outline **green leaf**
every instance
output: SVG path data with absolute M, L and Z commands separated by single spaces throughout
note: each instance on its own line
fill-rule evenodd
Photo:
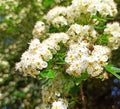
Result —
M 109 64 L 105 66 L 105 70 L 112 74 L 119 79 L 120 79 L 120 75 L 117 73 L 120 73 L 120 68 L 114 67 L 113 65 Z
M 93 19 L 97 19 L 98 23 L 99 22 L 94 28 L 100 32 L 102 33 L 103 31 L 106 27 L 105 24 L 106 26 L 106 22 L 110 21 L 108 20 L 113 20 L 113 19 L 109 17 L 110 18 L 106 18 L 102 17 L 99 13 L 97 15 L 93 15 L 92 18 Z
M 54 78 L 56 75 L 55 71 L 50 69 L 51 70 L 47 70 L 45 71 L 40 73 L 40 76 L 43 78 Z

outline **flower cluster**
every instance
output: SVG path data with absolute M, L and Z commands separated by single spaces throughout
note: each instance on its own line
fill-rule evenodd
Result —
M 31 41 L 30 46 L 27 52 L 26 50 L 22 55 L 21 60 L 22 61 L 16 64 L 16 69 L 19 69 L 20 73 L 22 71 L 25 73 L 27 73 L 33 76 L 35 76 L 33 75 L 40 73 L 36 70 L 39 69 L 41 69 L 47 67 L 47 63 L 44 61 L 43 60 L 41 57 L 41 55 L 39 53 L 38 47 L 39 49 L 41 45 L 38 39 L 35 39 Z
M 69 50 L 65 59 L 65 60 L 68 65 L 68 67 L 66 71 L 67 73 L 74 76 L 78 76 L 82 73 L 86 71 L 92 76 L 98 76 L 101 72 L 102 74 L 103 69 L 103 65 L 104 67 L 107 63 L 107 61 L 109 57 L 110 53 L 110 49 L 107 47 L 102 46 L 98 45 L 93 45 L 88 43 L 82 42 L 78 42 L 80 43 L 71 43 Z
M 40 35 L 43 35 L 45 32 L 45 26 L 44 22 L 38 21 L 37 21 L 32 32 L 34 38 L 38 38 L 42 36 Z
M 51 109 L 67 109 L 68 105 L 63 99 L 59 98 L 63 98 L 68 96 L 69 89 L 68 91 L 64 91 L 66 83 L 67 85 L 71 84 L 70 88 L 76 84 L 74 80 L 69 83 L 67 82 L 70 81 L 65 78 L 69 75 L 65 76 L 67 74 L 63 74 L 65 70 L 70 75 L 77 77 L 81 76 L 82 73 L 87 72 L 91 77 L 95 77 L 100 75 L 103 72 L 104 68 L 108 63 L 108 61 L 111 55 L 111 49 L 117 49 L 120 45 L 120 27 L 119 23 L 107 24 L 103 34 L 107 35 L 108 37 L 108 45 L 105 46 L 101 45 L 96 45 L 97 39 L 99 39 L 98 37 L 101 32 L 97 31 L 94 26 L 93 21 L 92 16 L 94 15 L 98 15 L 103 19 L 108 16 L 114 17 L 117 13 L 117 10 L 116 5 L 113 0 L 110 2 L 107 0 L 73 0 L 71 4 L 72 5 L 66 6 L 68 7 L 60 6 L 55 7 L 48 12 L 46 16 L 44 16 L 46 22 L 44 23 L 40 21 L 39 21 L 35 24 L 32 34 L 33 32 L 34 39 L 29 43 L 29 47 L 27 51 L 24 52 L 19 63 L 16 64 L 16 69 L 20 71 L 20 72 L 24 72 L 26 75 L 28 74 L 34 77 L 41 72 L 45 68 L 47 68 L 48 64 L 47 62 L 53 58 L 53 54 L 56 54 L 59 49 L 60 51 L 60 47 L 59 43 L 61 42 L 65 45 L 68 50 L 66 53 L 65 58 L 66 65 L 60 63 L 60 68 L 59 65 L 55 63 L 56 66 L 58 71 L 53 79 L 50 80 L 49 84 L 45 85 L 43 85 L 41 89 L 42 89 L 41 93 L 42 97 L 42 103 L 40 104 L 40 108 L 43 109 L 50 109 L 50 103 L 51 105 L 52 103 L 52 107 Z M 68 27 L 69 27 L 67 31 L 65 31 L 58 33 L 52 33 L 51 31 L 51 27 L 52 27 L 54 26 L 61 29 L 61 25 L 63 28 Z M 46 24 L 47 22 L 50 29 L 46 30 L 45 24 Z M 41 42 L 36 38 L 41 38 L 42 36 L 44 40 Z M 49 36 L 48 38 L 44 39 L 44 34 Z M 84 19 L 85 23 L 81 21 Z M 61 60 L 64 61 L 63 57 Z M 54 66 L 53 64 L 53 68 L 54 70 Z M 64 67 L 61 66 L 63 65 Z
M 66 8 L 64 7 L 56 7 L 54 8 L 48 12 L 48 13 L 45 17 L 45 18 L 49 24 L 53 24 L 54 26 L 59 27 L 59 25 L 67 25 L 67 20 L 63 15 L 65 14 Z
M 88 18 L 89 20 L 92 15 L 96 15 L 98 13 L 102 16 L 104 17 L 109 16 L 115 16 L 117 14 L 117 10 L 115 2 L 112 0 L 109 3 L 109 0 L 73 0 L 71 5 L 66 7 L 58 7 L 58 6 L 50 10 L 46 16 L 45 17 L 48 23 L 52 24 L 57 27 L 60 25 L 63 26 L 61 25 L 66 25 L 70 23 L 74 23 L 75 20 L 79 19 L 84 15 L 86 15 L 83 19 L 88 16 Z
M 112 16 L 116 15 L 117 11 L 116 5 L 114 1 L 112 0 L 111 1 L 110 3 L 108 0 L 73 0 L 72 3 L 72 4 L 75 8 L 76 5 L 76 9 L 80 9 L 82 11 L 80 12 L 86 13 L 90 13 L 92 15 L 96 15 L 97 12 L 103 16 L 107 16 L 108 15 Z
M 117 49 L 118 49 L 118 48 L 120 45 L 120 24 L 117 22 L 112 22 L 114 23 L 109 23 L 107 24 L 105 29 L 104 32 L 104 33 L 108 35 L 108 45 L 112 50 Z
M 34 76 L 38 74 L 39 74 L 39 71 L 37 70 L 42 70 L 42 69 L 47 67 L 47 62 L 45 62 L 51 59 L 52 59 L 52 53 L 56 53 L 56 51 L 60 49 L 59 45 L 57 44 L 62 41 L 63 43 L 67 43 L 66 42 L 69 38 L 69 36 L 67 34 L 63 33 L 53 33 L 55 34 L 51 34 L 49 38 L 45 40 L 41 43 L 40 43 L 39 39 L 33 39 L 30 44 L 29 49 L 22 54 L 21 60 L 20 62 L 16 64 L 16 70 L 17 68 L 20 72 L 24 72 L 26 74 L 30 74 L 28 75 Z
M 94 43 L 96 41 L 98 34 L 92 25 L 83 25 L 85 26 L 77 24 L 72 24 L 74 25 L 71 25 L 67 32 L 68 36 L 69 35 L 71 40 L 77 41 L 77 40 L 81 41 L 85 41 L 90 43 Z

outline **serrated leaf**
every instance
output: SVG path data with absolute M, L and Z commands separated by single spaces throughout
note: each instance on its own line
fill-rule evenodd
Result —
M 120 73 L 120 68 L 115 67 L 111 64 L 109 64 L 105 66 L 105 69 L 111 72 Z
M 120 79 L 120 75 L 116 74 L 119 73 L 120 73 L 120 68 L 114 67 L 113 65 L 109 64 L 105 66 L 105 70 L 117 77 L 119 79 Z
M 41 77 L 44 78 L 53 78 L 57 75 L 56 74 L 54 70 L 49 70 L 45 71 L 41 73 L 40 74 Z

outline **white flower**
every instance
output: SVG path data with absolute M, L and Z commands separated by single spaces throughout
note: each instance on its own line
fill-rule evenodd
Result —
M 63 16 L 59 16 L 53 19 L 55 20 L 52 20 L 52 24 L 57 27 L 58 27 L 62 26 L 67 25 L 67 21 Z
M 55 23 L 58 25 L 57 21 L 62 22 L 62 24 L 65 24 L 67 23 L 64 17 L 62 17 L 62 15 L 64 15 L 66 8 L 65 7 L 56 7 L 50 10 L 49 12 L 47 13 L 47 15 L 45 16 L 45 18 L 47 20 L 47 22 L 55 25 Z M 64 22 L 61 21 L 63 18 Z M 61 16 L 61 17 L 60 16 Z M 57 17 L 58 17 L 58 18 Z M 57 19 L 56 18 L 57 18 Z M 60 21 L 59 20 L 60 20 Z
M 33 51 L 32 50 L 34 51 L 38 49 L 40 45 L 40 43 L 39 39 L 36 38 L 30 41 L 32 42 L 29 43 L 30 47 L 29 45 L 29 50 Z
M 79 42 L 83 41 L 88 42 L 91 43 L 89 42 L 94 43 L 96 41 L 98 34 L 95 29 L 94 29 L 92 25 L 83 25 L 85 26 L 77 24 L 72 24 L 74 25 L 71 25 L 67 32 L 67 33 L 70 37 L 71 40 L 78 41 L 79 39 Z
M 47 63 L 44 61 L 43 60 L 41 55 L 44 50 L 42 51 L 39 50 L 41 45 L 39 40 L 38 39 L 34 39 L 32 40 L 31 40 L 30 44 L 29 49 L 22 54 L 21 60 L 20 62 L 16 64 L 16 70 L 19 70 L 20 72 L 24 72 L 25 75 L 27 75 L 27 74 L 32 76 L 35 77 L 35 75 L 39 74 L 41 72 L 36 69 L 38 69 L 42 70 L 42 69 L 47 67 Z
M 44 22 L 40 21 L 37 21 L 34 27 L 32 34 L 33 34 L 34 38 L 38 38 L 42 36 L 40 35 L 43 35 L 45 32 L 45 28 L 46 30 Z
M 51 109 L 67 109 L 68 105 L 66 101 L 62 99 L 58 99 L 60 100 L 53 102 L 52 107 Z
M 104 32 L 104 33 L 108 35 L 108 45 L 112 50 L 117 49 L 118 49 L 118 48 L 120 45 L 120 24 L 117 22 L 113 22 L 115 23 L 109 23 L 107 24 L 105 29 Z
M 93 64 L 87 67 L 87 72 L 93 77 L 97 76 L 101 73 L 103 72 L 103 68 L 98 64 L 97 63 L 93 63 Z

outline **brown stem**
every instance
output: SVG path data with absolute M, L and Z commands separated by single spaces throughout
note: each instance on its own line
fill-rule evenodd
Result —
M 83 86 L 81 82 L 80 91 L 81 99 L 82 101 L 83 109 L 87 109 L 86 106 L 85 98 L 83 90 Z

